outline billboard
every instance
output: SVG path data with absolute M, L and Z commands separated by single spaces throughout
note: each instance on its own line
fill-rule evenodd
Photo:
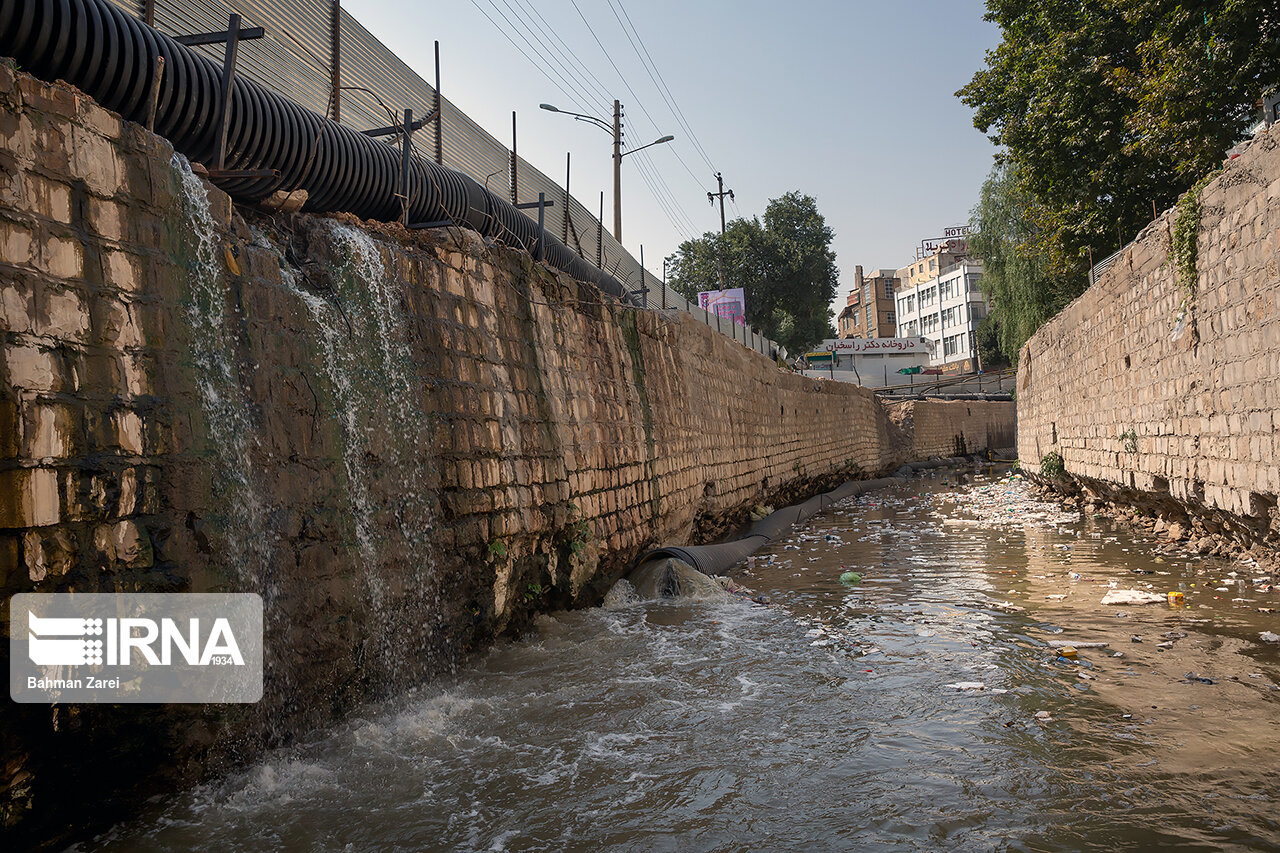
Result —
M 723 290 L 704 291 L 698 292 L 698 304 L 700 308 L 723 318 L 731 320 L 739 325 L 745 326 L 745 296 L 743 287 Z

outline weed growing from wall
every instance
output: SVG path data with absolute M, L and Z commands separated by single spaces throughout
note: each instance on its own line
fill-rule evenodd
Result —
M 1187 325 L 1188 318 L 1195 304 L 1197 283 L 1198 242 L 1201 214 L 1200 194 L 1213 176 L 1212 172 L 1204 177 L 1179 198 L 1175 208 L 1175 219 L 1169 252 L 1174 266 L 1175 285 L 1182 294 L 1171 339 L 1176 340 L 1181 337 Z
M 1041 475 L 1048 478 L 1055 479 L 1062 476 L 1064 472 L 1064 465 L 1061 456 L 1055 451 L 1051 451 L 1042 457 L 1040 464 L 1040 471 Z

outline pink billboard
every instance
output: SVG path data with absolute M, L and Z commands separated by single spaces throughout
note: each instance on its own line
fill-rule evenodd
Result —
M 698 306 L 715 315 L 731 320 L 739 325 L 745 326 L 745 296 L 743 287 L 723 290 L 701 291 L 698 295 Z

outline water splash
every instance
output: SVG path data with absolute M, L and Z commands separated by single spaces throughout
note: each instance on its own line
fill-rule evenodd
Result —
M 206 187 L 181 154 L 175 153 L 170 163 L 179 185 L 186 226 L 180 230 L 181 262 L 188 270 L 188 298 L 184 309 L 191 333 L 191 353 L 211 450 L 216 457 L 210 517 L 223 541 L 219 552 L 247 589 L 260 589 L 271 555 L 264 503 L 251 475 L 250 444 L 258 433 L 236 370 L 233 336 L 225 320 L 226 295 L 222 280 L 218 230 L 211 212 Z

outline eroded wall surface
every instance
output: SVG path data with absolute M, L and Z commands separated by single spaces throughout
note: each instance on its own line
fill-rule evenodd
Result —
M 991 451 L 1010 450 L 1016 445 L 1016 404 L 1011 401 L 922 399 L 911 401 L 889 401 L 885 404 L 892 422 L 903 432 L 903 457 L 913 461 L 941 457 L 961 456 Z

